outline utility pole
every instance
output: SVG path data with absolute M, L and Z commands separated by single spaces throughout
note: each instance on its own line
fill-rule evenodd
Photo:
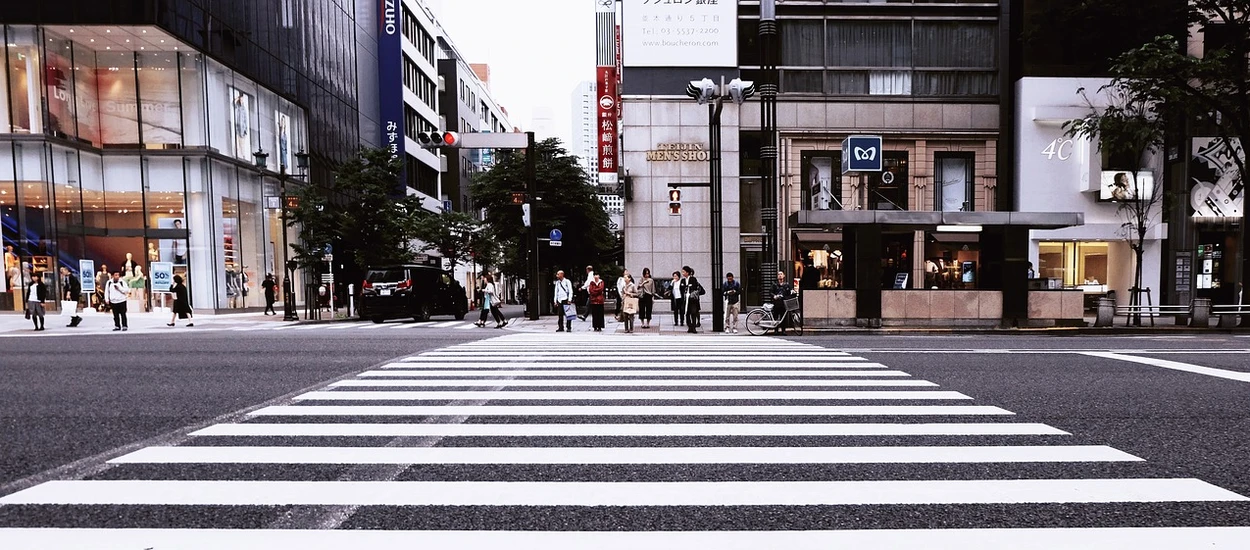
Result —
M 539 280 L 540 274 L 540 266 L 538 265 L 537 250 L 536 216 L 533 216 L 538 196 L 536 173 L 536 158 L 535 135 L 532 131 L 526 133 L 527 142 L 525 155 L 526 159 L 525 172 L 526 186 L 531 212 L 530 222 L 526 234 L 526 240 L 529 251 L 529 272 L 527 288 L 527 307 L 529 320 L 538 320 L 540 316 L 539 308 L 541 307 L 540 292 L 542 284 Z
M 761 278 L 753 282 L 762 288 L 770 282 L 778 270 L 779 250 L 777 159 L 778 155 L 777 141 L 776 104 L 778 91 L 777 28 L 775 0 L 760 0 L 760 11 L 759 36 L 761 48 L 761 144 L 760 156 L 761 166 L 761 218 L 763 232 Z

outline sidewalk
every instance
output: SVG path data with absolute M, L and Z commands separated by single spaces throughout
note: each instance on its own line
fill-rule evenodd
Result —
M 38 334 L 57 332 L 69 333 L 81 329 L 96 330 L 113 327 L 113 318 L 111 313 L 84 311 L 78 314 L 84 319 L 78 327 L 68 328 L 71 316 L 52 312 L 44 318 L 46 331 Z M 197 327 L 213 325 L 281 321 L 282 315 L 266 316 L 261 313 L 248 312 L 244 313 L 196 315 L 193 321 Z M 171 312 L 128 312 L 127 318 L 130 330 L 159 328 L 165 328 L 171 317 Z M 0 312 L 0 333 L 23 332 L 35 333 L 33 321 L 25 319 L 23 312 L 6 312 Z M 188 320 L 178 320 L 178 328 L 184 328 Z

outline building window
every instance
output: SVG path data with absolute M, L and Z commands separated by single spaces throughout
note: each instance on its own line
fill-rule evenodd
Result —
M 841 151 L 821 151 L 802 151 L 801 156 L 801 177 L 803 184 L 801 189 L 802 209 L 813 210 L 843 210 L 842 194 Z
M 883 171 L 879 173 L 868 173 L 868 180 L 866 203 L 871 210 L 908 210 L 908 151 L 886 151 L 883 155 Z
M 1065 288 L 1081 287 L 1090 292 L 1105 292 L 1108 279 L 1108 257 L 1110 246 L 1105 242 L 1040 242 L 1039 247 L 1039 263 L 1037 275 L 1042 278 L 1059 279 Z
M 936 173 L 935 198 L 936 210 L 948 212 L 961 211 L 974 211 L 974 195 L 973 178 L 974 157 L 972 153 L 936 153 L 935 158 L 935 167 Z

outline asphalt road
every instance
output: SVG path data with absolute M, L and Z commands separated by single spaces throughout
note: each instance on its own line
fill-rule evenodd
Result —
M 877 336 L 813 335 L 785 340 L 738 336 L 557 335 L 544 332 L 402 329 L 123 335 L 66 339 L 6 339 L 6 383 L 1 392 L 0 498 L 31 486 L 42 491 L 23 503 L 0 505 L 0 528 L 159 529 L 222 529 L 259 547 L 403 547 L 431 544 L 430 531 L 456 531 L 440 545 L 454 547 L 759 547 L 1072 548 L 1241 548 L 1250 537 L 1250 339 L 1236 335 L 1027 336 L 943 335 Z M 26 547 L 68 547 L 50 536 L 123 537 L 116 547 L 222 547 L 219 531 L 38 532 Z M 935 422 L 989 430 L 1032 426 L 1017 433 L 878 434 L 879 422 L 893 429 Z M 132 504 L 114 494 L 91 504 L 80 484 L 42 490 L 36 481 L 82 480 L 98 490 L 134 491 Z M 856 369 L 846 376 L 772 375 L 775 368 Z M 847 461 L 795 460 L 807 452 L 845 452 L 868 453 Z M 944 453 L 1021 452 L 1024 458 L 942 459 Z M 633 538 L 634 533 L 696 531 L 695 538 Z M 89 456 L 155 453 L 107 465 Z M 1095 457 L 1037 460 L 1038 453 L 1094 453 Z M 866 433 L 819 433 L 829 425 L 868 427 Z M 906 459 L 877 456 L 916 446 L 930 448 Z M 226 427 L 224 433 L 179 437 L 192 427 Z M 337 529 L 338 535 L 299 539 L 303 530 Z M 867 397 L 821 392 L 904 390 Z M 534 392 L 480 398 L 463 391 Z M 843 387 L 859 383 L 904 381 L 897 387 Z M 423 352 L 403 368 L 380 363 Z M 365 539 L 360 530 L 413 538 Z M 536 373 L 544 370 L 599 369 L 580 374 Z M 609 540 L 592 536 L 604 531 L 632 533 Z M 307 458 L 323 450 L 341 453 L 333 458 Z M 288 454 L 270 461 L 258 457 L 273 450 Z M 724 423 L 742 423 L 748 433 L 736 433 Z M 248 426 L 277 433 L 230 432 Z

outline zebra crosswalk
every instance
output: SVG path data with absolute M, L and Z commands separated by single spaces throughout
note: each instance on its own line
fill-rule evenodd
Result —
M 781 340 L 673 336 L 645 341 L 612 335 L 564 336 L 522 333 L 462 344 L 390 362 L 188 433 L 177 440 L 124 452 L 82 475 L 46 481 L 0 496 L 0 538 L 6 549 L 87 548 L 631 548 L 1156 548 L 1243 548 L 1250 529 L 1229 520 L 1250 512 L 1250 498 L 1198 479 L 1177 476 L 1130 453 L 1050 425 L 1017 418 L 1012 411 L 849 353 Z

